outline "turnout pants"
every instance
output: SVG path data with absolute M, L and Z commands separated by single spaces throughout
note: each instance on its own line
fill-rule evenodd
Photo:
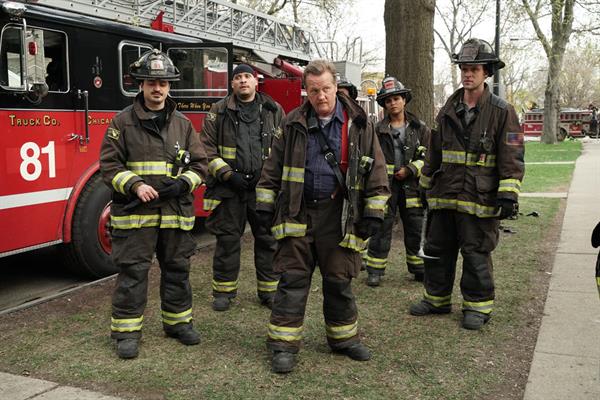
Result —
M 391 246 L 392 234 L 393 226 L 395 221 L 396 213 L 399 212 L 403 227 L 404 235 L 404 242 L 406 254 L 406 261 L 409 273 L 423 273 L 424 269 L 424 264 L 422 259 L 417 256 L 420 245 L 420 238 L 423 219 L 423 209 L 419 207 L 406 208 L 406 196 L 401 182 L 393 179 L 392 188 L 392 195 L 388 201 L 386 212 L 381 228 L 369 241 L 368 251 L 366 255 L 366 264 L 368 273 L 373 274 L 384 275 L 388 260 L 388 256 Z
M 148 273 L 155 251 L 161 269 L 160 292 L 163 327 L 165 331 L 173 332 L 192 321 L 192 292 L 189 280 L 190 258 L 197 246 L 189 232 L 178 229 L 162 229 L 155 227 L 112 231 L 112 256 L 115 263 L 120 269 L 112 299 L 111 336 L 116 339 L 140 338 L 143 321 L 143 314 L 147 301 Z
M 301 343 L 305 311 L 313 273 L 318 263 L 323 279 L 323 310 L 327 340 L 330 347 L 334 349 L 340 349 L 348 347 L 354 343 L 359 342 L 356 303 L 351 287 L 351 281 L 360 271 L 361 261 L 360 254 L 352 250 L 338 246 L 342 239 L 341 221 L 343 199 L 340 195 L 338 199 L 307 202 L 307 232 L 305 237 L 287 237 L 279 241 L 274 260 L 274 269 L 281 273 L 268 328 L 267 347 L 274 351 L 298 352 Z
M 272 260 L 276 245 L 275 239 L 267 229 L 259 224 L 256 212 L 256 196 L 255 191 L 248 191 L 243 196 L 237 195 L 233 197 L 223 199 L 221 203 L 209 216 L 206 223 L 207 229 L 216 236 L 217 241 L 213 261 L 213 279 L 212 284 L 213 296 L 235 297 L 238 289 L 238 279 L 240 268 L 241 240 L 248 220 L 254 237 L 254 259 L 257 282 L 257 292 L 260 299 L 272 295 L 276 290 L 279 278 L 277 274 L 273 272 Z
M 460 286 L 463 297 L 462 311 L 475 311 L 487 314 L 492 312 L 495 295 L 494 291 L 493 268 L 491 253 L 496 247 L 499 237 L 499 221 L 494 218 L 479 218 L 475 216 L 450 210 L 433 210 L 430 215 L 427 230 L 427 240 L 423 251 L 430 256 L 439 256 L 440 260 L 425 259 L 424 294 L 424 300 L 436 307 L 447 306 L 451 304 L 451 294 L 454 281 L 457 258 L 459 249 L 463 258 L 463 270 Z

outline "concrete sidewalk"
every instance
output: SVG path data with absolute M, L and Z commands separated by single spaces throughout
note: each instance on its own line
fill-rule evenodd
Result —
M 24 377 L 0 372 L 0 399 L 13 400 L 121 400 L 118 398 L 105 395 L 95 392 L 80 389 L 75 387 L 63 386 L 53 382 L 37 379 Z
M 600 141 L 590 141 L 583 144 L 582 156 L 578 158 L 569 192 L 559 245 L 556 254 L 542 321 L 525 392 L 524 400 L 562 400 L 566 399 L 589 400 L 600 400 L 600 303 L 594 277 L 596 258 L 599 251 L 591 246 L 590 239 L 592 230 L 600 219 Z

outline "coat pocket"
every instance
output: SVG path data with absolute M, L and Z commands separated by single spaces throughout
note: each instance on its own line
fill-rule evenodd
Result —
M 474 177 L 477 191 L 478 203 L 484 205 L 495 206 L 496 193 L 499 185 L 498 177 L 494 176 L 478 175 Z

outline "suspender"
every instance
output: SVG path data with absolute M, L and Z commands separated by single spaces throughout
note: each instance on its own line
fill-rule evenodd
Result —
M 347 193 L 344 178 L 342 173 L 338 162 L 333 151 L 329 145 L 325 136 L 319 124 L 318 123 L 314 124 L 309 123 L 309 130 L 313 131 L 316 135 L 320 145 L 321 151 L 324 155 L 325 159 L 332 169 L 334 173 L 342 191 L 345 197 L 347 198 Z

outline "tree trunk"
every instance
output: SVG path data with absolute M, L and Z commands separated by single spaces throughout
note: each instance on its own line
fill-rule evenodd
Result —
M 433 97 L 433 68 L 434 48 L 433 25 L 435 5 L 435 0 L 385 0 L 384 18 L 386 34 L 386 74 L 397 77 L 405 87 L 412 90 L 413 98 L 407 109 L 413 112 L 429 126 L 433 123 L 434 116 Z

